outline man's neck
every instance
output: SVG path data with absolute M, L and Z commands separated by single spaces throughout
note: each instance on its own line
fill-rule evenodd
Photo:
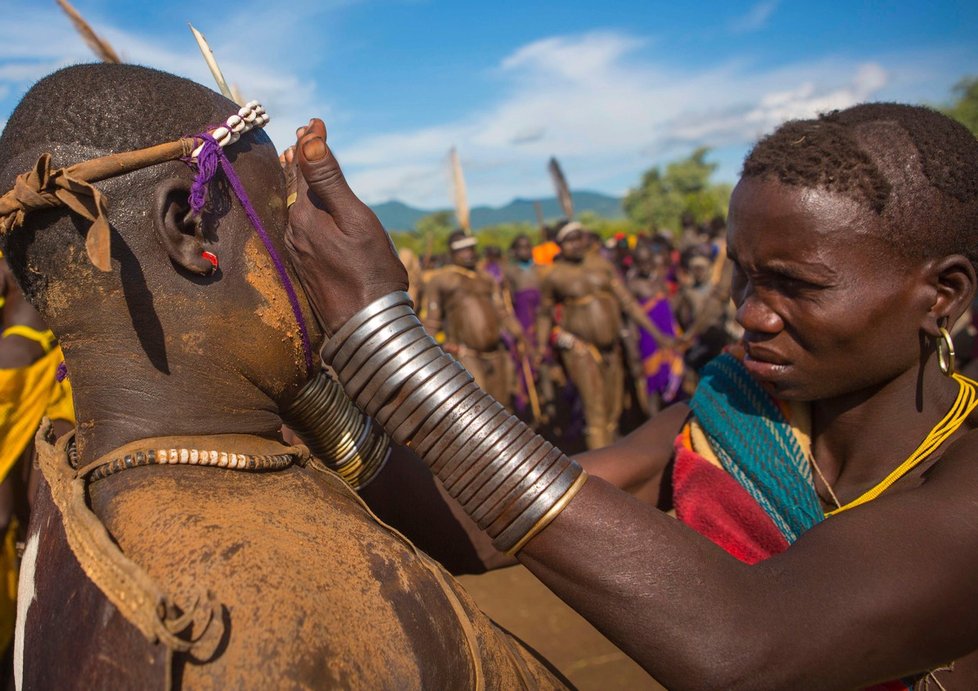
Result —
M 191 371 L 179 362 L 173 363 L 170 375 L 164 375 L 153 369 L 126 367 L 121 358 L 108 358 L 96 363 L 72 358 L 68 366 L 76 405 L 77 437 L 80 462 L 84 464 L 103 456 L 122 445 L 145 438 L 167 436 L 229 434 L 249 434 L 272 439 L 280 438 L 281 421 L 276 403 L 241 376 L 220 370 L 216 365 L 208 371 Z M 116 362 L 117 367 L 107 371 L 106 362 Z

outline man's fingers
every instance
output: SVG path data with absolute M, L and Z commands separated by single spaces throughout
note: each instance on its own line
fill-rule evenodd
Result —
M 332 213 L 342 212 L 350 203 L 359 205 L 359 201 L 348 185 L 336 160 L 326 143 L 326 128 L 320 119 L 312 119 L 304 135 L 298 142 L 296 152 L 301 172 L 310 189 L 323 204 L 326 210 Z

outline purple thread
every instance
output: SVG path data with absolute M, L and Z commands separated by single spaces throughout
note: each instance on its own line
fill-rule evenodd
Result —
M 66 365 L 63 360 L 58 366 L 56 370 L 56 379 L 59 383 L 64 381 L 67 377 L 68 374 Z
M 203 209 L 209 184 L 220 167 L 241 204 L 245 212 L 271 257 L 287 295 L 299 328 L 306 366 L 310 371 L 313 365 L 312 352 L 306 324 L 299 305 L 297 294 L 280 257 L 274 247 L 257 214 L 252 206 L 244 188 L 220 145 L 209 133 L 194 135 L 204 141 L 203 147 L 197 157 L 198 172 L 191 187 L 190 204 L 195 213 L 199 213 Z
M 194 214 L 200 215 L 205 205 L 209 185 L 217 171 L 220 164 L 220 156 L 221 148 L 211 134 L 204 133 L 196 136 L 204 140 L 204 144 L 197 158 L 196 164 L 198 172 L 193 181 L 189 195 L 189 203 Z

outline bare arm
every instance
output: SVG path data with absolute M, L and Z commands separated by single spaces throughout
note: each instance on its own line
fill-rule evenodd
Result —
M 600 478 L 639 499 L 664 510 L 671 508 L 671 492 L 662 497 L 663 482 L 673 456 L 673 444 L 690 412 L 685 404 L 677 404 L 667 408 L 626 436 L 609 446 L 589 451 L 573 457 L 591 475 Z
M 751 567 L 744 564 L 662 512 L 595 477 L 588 481 L 561 514 L 520 552 L 520 559 L 543 581 L 669 688 L 854 688 L 933 668 L 978 647 L 978 593 L 973 582 L 978 566 L 978 462 L 978 432 L 971 432 L 949 447 L 942 460 L 922 478 L 920 486 L 887 495 L 815 526 L 784 553 Z M 331 329 L 343 324 L 360 307 L 403 287 L 357 281 L 358 275 L 322 270 L 311 299 L 321 303 Z M 333 159 L 324 157 L 313 171 L 303 158 L 304 175 L 342 223 L 347 212 L 354 215 L 348 227 L 366 229 L 382 250 L 388 244 L 382 228 L 344 184 Z M 295 239 L 294 260 L 318 268 L 331 257 L 345 257 L 362 244 L 336 231 L 323 238 L 304 234 Z M 302 232 L 294 207 L 290 233 Z M 299 210 L 313 214 L 317 207 L 299 202 Z
M 502 286 L 496 286 L 493 291 L 493 303 L 497 311 L 497 314 L 504 329 L 512 335 L 523 348 L 526 340 L 522 326 L 515 315 L 509 286 L 505 280 Z
M 668 688 L 854 688 L 942 665 L 978 646 L 978 601 L 973 576 L 978 565 L 978 521 L 972 520 L 978 475 L 973 459 L 978 440 L 974 431 L 948 451 L 920 488 L 889 496 L 832 518 L 810 530 L 786 552 L 753 566 L 744 565 L 677 521 L 597 479 L 590 480 L 562 514 L 521 552 L 519 560 Z
M 541 298 L 536 318 L 537 348 L 536 352 L 538 357 L 542 357 L 546 350 L 550 337 L 551 330 L 553 326 L 553 310 L 555 305 L 554 288 L 551 278 L 552 274 L 544 278 L 541 284 Z
M 720 280 L 714 286 L 700 313 L 686 331 L 684 335 L 684 340 L 690 341 L 702 333 L 721 318 L 724 310 L 731 298 L 731 286 L 733 266 L 731 262 L 724 257 Z
M 669 340 L 651 321 L 628 289 L 617 275 L 612 274 L 610 278 L 610 287 L 625 312 L 640 326 L 651 335 L 657 342 L 661 344 Z
M 425 309 L 424 327 L 432 334 L 438 333 L 442 329 L 443 319 L 442 290 L 442 285 L 444 278 L 436 272 L 426 284 L 423 294 Z
M 392 443 L 391 457 L 383 470 L 360 494 L 373 511 L 384 521 L 408 537 L 413 543 L 440 562 L 447 570 L 456 575 L 478 573 L 516 563 L 515 559 L 495 550 L 491 541 L 465 513 L 461 506 L 441 488 L 426 465 L 408 448 Z

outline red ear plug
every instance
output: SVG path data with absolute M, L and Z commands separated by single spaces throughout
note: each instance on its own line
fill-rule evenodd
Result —
M 201 256 L 212 264 L 215 272 L 218 268 L 219 263 L 216 255 L 208 251 L 203 251 Z

